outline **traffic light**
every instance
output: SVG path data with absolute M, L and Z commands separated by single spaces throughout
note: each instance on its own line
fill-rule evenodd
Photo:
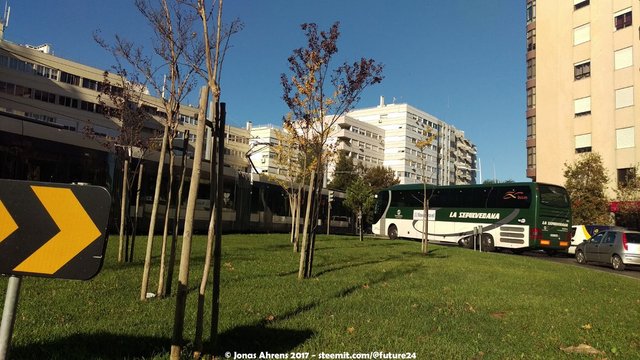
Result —
M 328 201 L 331 202 L 333 202 L 334 191 L 329 191 L 328 197 Z

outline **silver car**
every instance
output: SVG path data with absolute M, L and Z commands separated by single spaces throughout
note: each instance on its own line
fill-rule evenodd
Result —
M 583 264 L 590 262 L 608 263 L 612 265 L 615 270 L 624 270 L 625 265 L 640 265 L 640 232 L 637 231 L 614 229 L 601 232 L 578 245 L 575 252 L 575 256 L 578 263 Z

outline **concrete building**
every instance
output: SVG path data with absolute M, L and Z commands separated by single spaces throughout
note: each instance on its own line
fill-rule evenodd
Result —
M 465 138 L 464 132 L 425 112 L 407 104 L 385 104 L 383 96 L 378 107 L 353 110 L 346 116 L 384 130 L 384 158 L 383 165 L 392 169 L 402 184 L 409 183 L 419 183 L 425 180 L 430 184 L 438 185 L 461 184 L 471 184 L 475 183 L 477 152 L 475 145 Z M 425 138 L 432 133 L 435 137 L 433 141 L 424 151 L 424 157 L 416 144 Z M 422 162 L 426 157 L 426 163 Z
M 46 181 L 86 181 L 94 183 L 97 174 L 82 174 L 103 167 L 113 169 L 114 155 L 105 149 L 104 142 L 119 136 L 120 125 L 117 119 L 106 117 L 103 113 L 103 105 L 98 101 L 99 90 L 104 78 L 104 71 L 58 57 L 49 53 L 50 46 L 35 47 L 15 44 L 0 38 L 0 164 L 0 175 L 9 178 L 23 178 Z M 141 135 L 155 138 L 162 130 L 164 109 L 159 98 L 149 95 L 147 90 L 142 96 L 140 106 L 152 117 L 145 123 Z M 187 105 L 182 105 L 178 119 L 178 139 L 189 129 L 193 140 L 196 128 L 198 109 Z M 110 74 L 110 82 L 116 86 L 121 80 Z M 105 162 L 99 166 L 86 166 L 87 163 Z M 88 129 L 92 132 L 92 136 L 87 136 Z M 68 169 L 64 169 L 65 163 L 69 163 Z
M 247 153 L 250 160 L 250 172 L 254 173 L 275 175 L 284 174 L 285 170 L 275 161 L 276 153 L 272 148 L 278 144 L 278 133 L 283 130 L 271 124 L 255 126 L 248 122 L 247 127 L 250 134 L 250 138 L 248 143 L 249 147 Z
M 573 163 L 582 153 L 595 152 L 601 155 L 611 181 L 609 187 L 614 188 L 640 160 L 640 150 L 638 132 L 639 119 L 636 109 L 640 110 L 640 92 L 634 89 L 640 84 L 638 68 L 640 52 L 640 43 L 637 26 L 633 26 L 632 14 L 640 12 L 640 2 L 630 0 L 602 0 L 544 1 L 526 0 L 527 22 L 526 28 L 527 40 L 527 80 L 526 84 L 527 100 L 526 118 L 527 122 L 527 176 L 533 180 L 558 184 L 565 184 L 563 173 L 565 163 Z

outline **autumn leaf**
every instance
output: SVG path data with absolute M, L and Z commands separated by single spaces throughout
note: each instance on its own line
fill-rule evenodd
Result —
M 592 325 L 589 323 L 586 324 L 580 327 L 583 329 L 586 330 L 590 330 L 592 329 Z
M 476 311 L 472 305 L 468 303 L 465 303 L 465 310 L 472 313 L 476 313 Z
M 589 355 L 604 355 L 604 352 L 603 352 L 592 347 L 586 344 L 581 344 L 577 346 L 572 346 L 560 349 L 566 353 L 586 354 Z
M 271 314 L 269 315 L 265 318 L 265 321 L 269 322 L 273 322 L 276 319 L 274 315 Z
M 353 334 L 355 332 L 355 328 L 353 327 L 348 327 L 347 329 L 347 333 L 349 334 Z
M 370 285 L 365 283 L 362 287 L 365 289 L 369 289 L 370 286 L 368 286 Z
M 504 319 L 504 318 L 506 315 L 506 313 L 504 312 L 494 312 L 489 315 L 492 317 L 498 319 Z

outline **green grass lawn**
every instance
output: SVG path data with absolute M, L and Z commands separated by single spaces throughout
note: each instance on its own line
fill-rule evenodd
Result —
M 221 351 L 248 353 L 267 351 L 273 353 L 308 352 L 312 355 L 322 353 L 367 352 L 415 353 L 417 359 L 595 358 L 591 355 L 568 354 L 560 349 L 585 343 L 602 352 L 597 358 L 640 359 L 640 282 L 627 277 L 510 254 L 480 253 L 464 249 L 431 245 L 428 257 L 419 254 L 420 242 L 367 238 L 361 243 L 356 237 L 322 236 L 318 237 L 312 280 L 297 281 L 298 255 L 292 252 L 286 235 L 224 235 L 220 332 Z M 176 297 L 138 301 L 143 260 L 120 266 L 114 261 L 118 238 L 111 237 L 105 264 L 98 277 L 86 282 L 29 278 L 23 279 L 11 353 L 14 359 L 107 359 L 168 358 Z M 195 297 L 204 259 L 204 237 L 196 237 L 194 244 L 190 286 L 195 290 L 189 297 L 185 330 L 186 342 L 193 338 L 195 319 Z M 136 258 L 142 259 L 146 237 L 139 237 Z M 150 284 L 154 293 L 157 282 L 157 265 Z M 6 279 L 1 279 L 0 292 L 5 293 Z

